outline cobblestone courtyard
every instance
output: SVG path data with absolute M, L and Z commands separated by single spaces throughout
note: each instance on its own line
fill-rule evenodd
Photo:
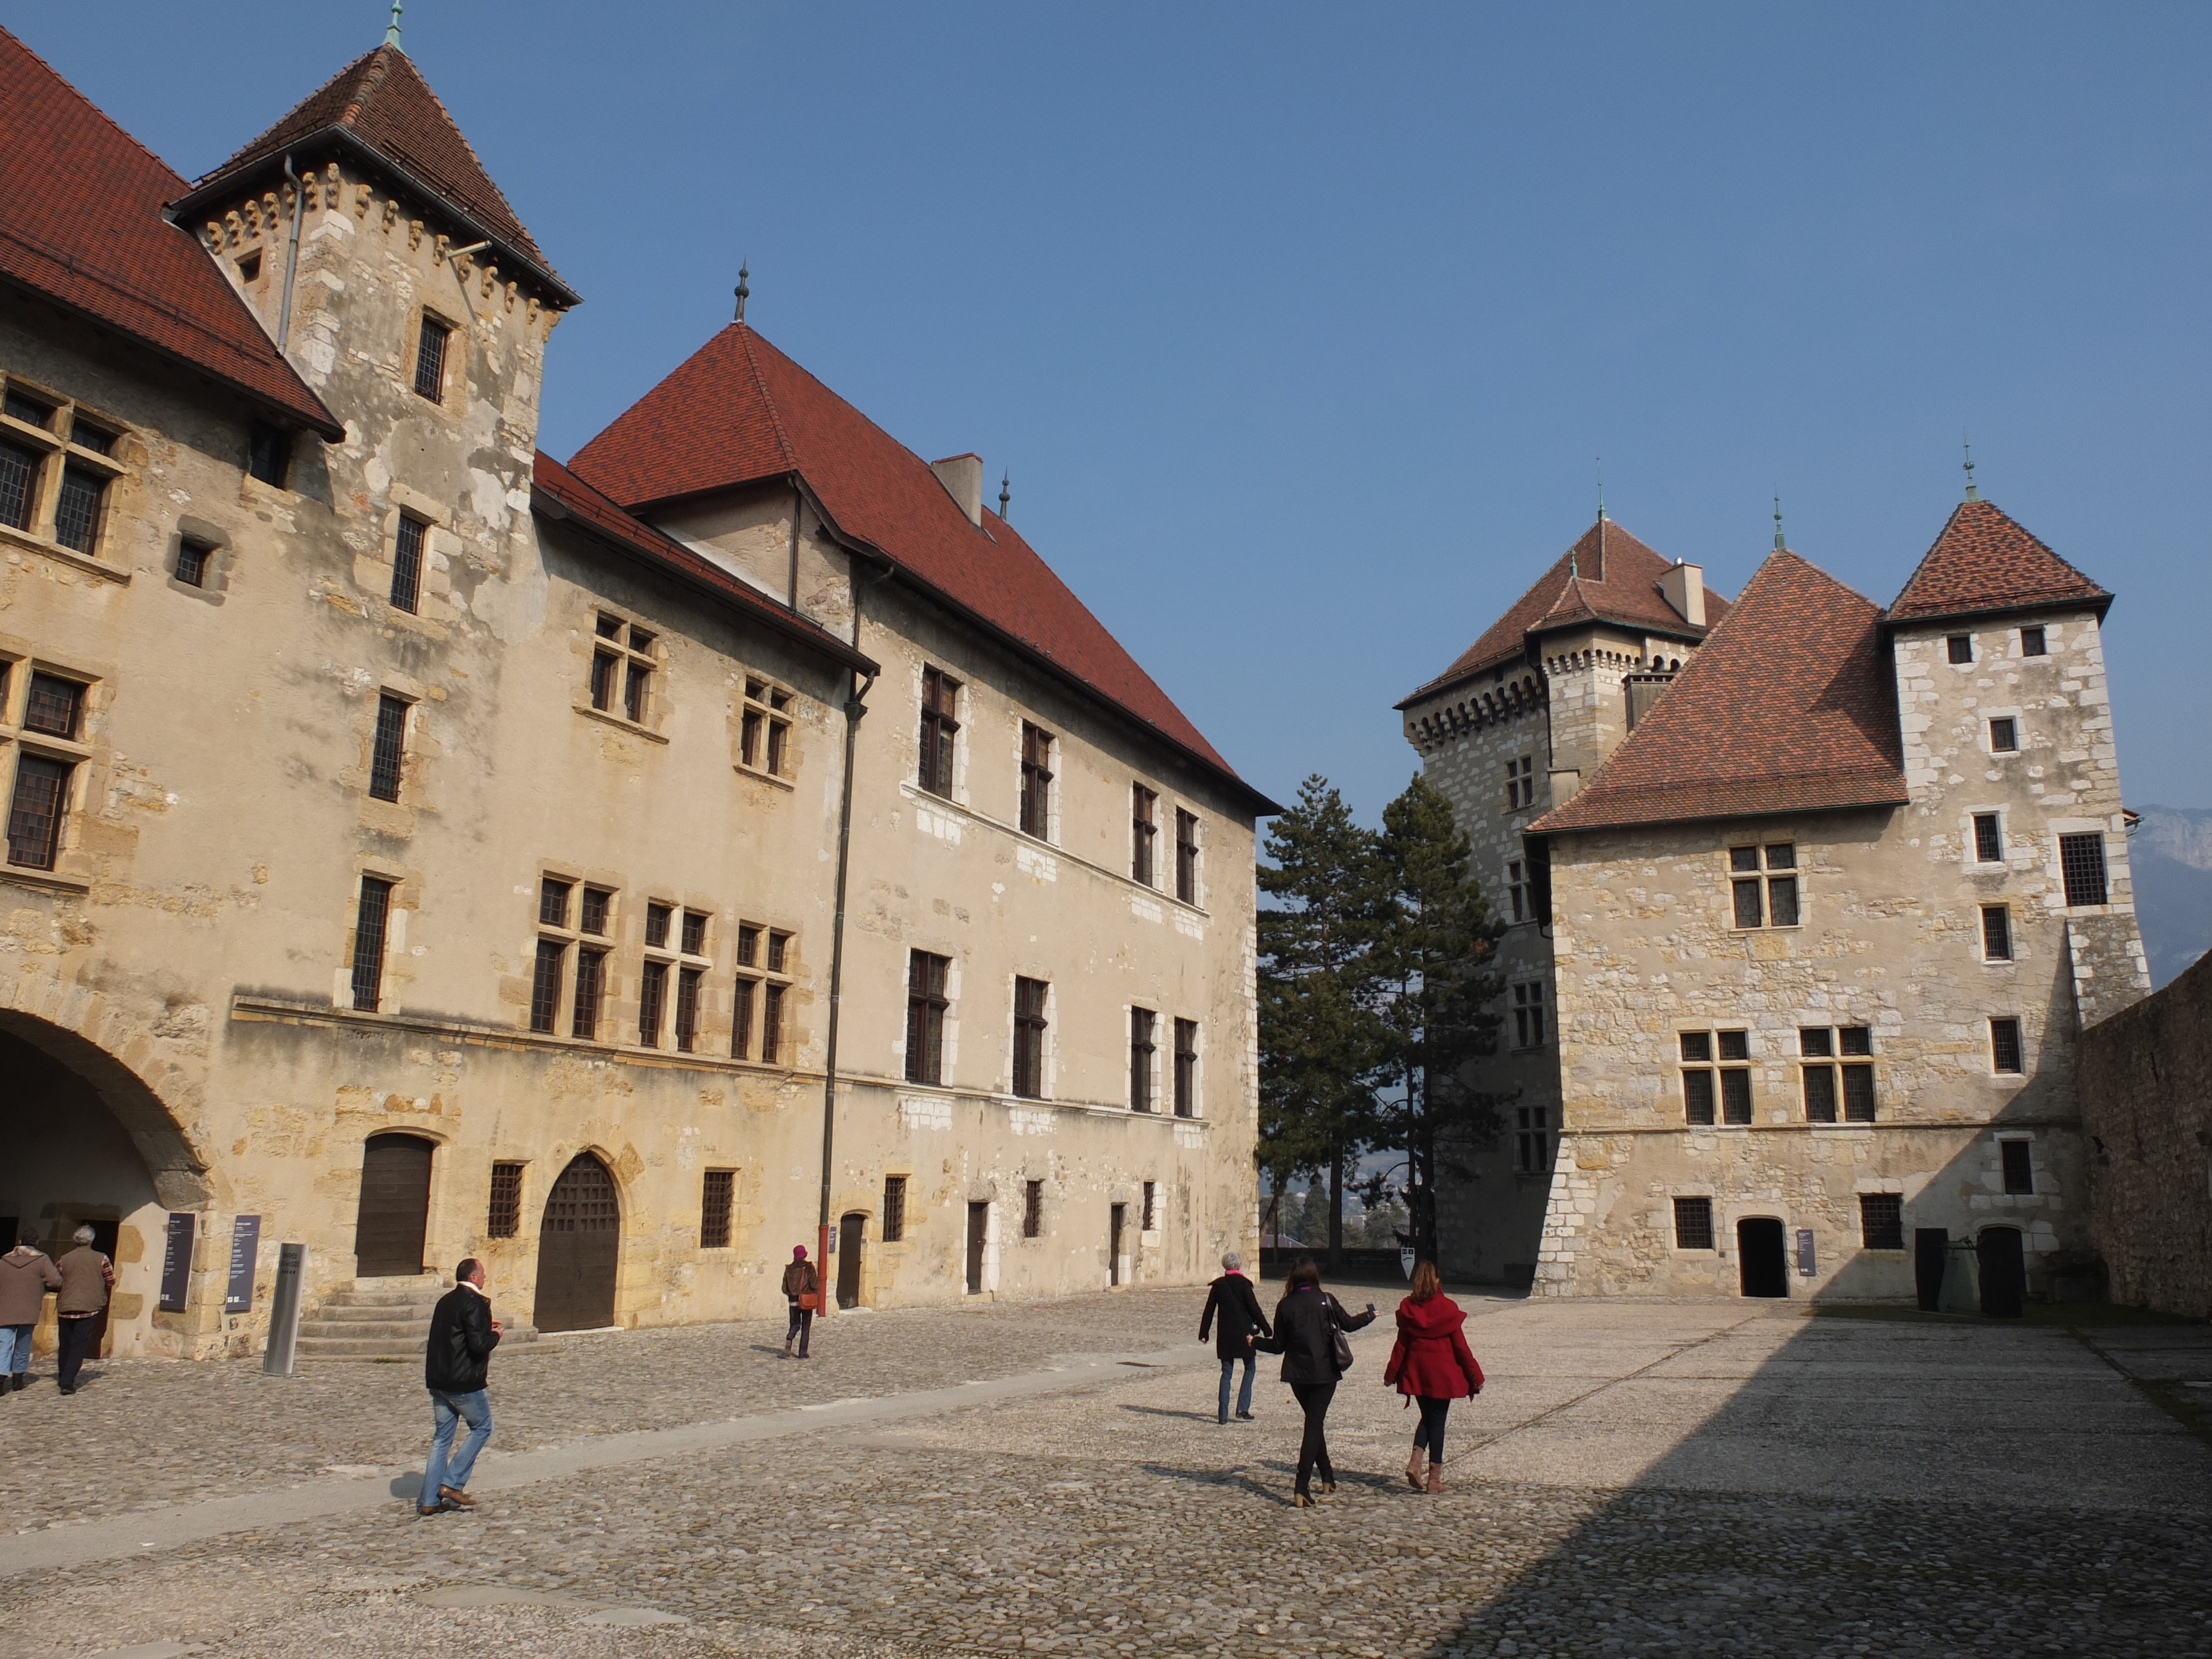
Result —
M 553 1339 L 495 1362 L 495 1449 L 478 1468 L 479 1510 L 417 1522 L 394 1490 L 418 1463 L 428 1415 L 412 1367 L 326 1363 L 286 1381 L 246 1365 L 107 1362 L 74 1400 L 41 1385 L 6 1401 L 0 1654 L 383 1655 L 430 1651 L 595 1656 L 1064 1654 L 2212 1654 L 2212 1464 L 2191 1382 L 2212 1381 L 2212 1340 L 2202 1327 L 1995 1325 L 1928 1318 L 1810 1317 L 1796 1304 L 1539 1304 L 1469 1297 L 1470 1336 L 1492 1386 L 1453 1413 L 1448 1492 L 1427 1498 L 1401 1480 L 1411 1421 L 1380 1384 L 1388 1319 L 1363 1334 L 1331 1424 L 1341 1489 L 1313 1511 L 1287 1506 L 1297 1414 L 1264 1362 L 1255 1425 L 1215 1425 L 1212 1361 L 1192 1344 L 1198 1297 L 1152 1291 L 1048 1304 L 837 1317 L 805 1365 L 781 1358 L 779 1324 Z

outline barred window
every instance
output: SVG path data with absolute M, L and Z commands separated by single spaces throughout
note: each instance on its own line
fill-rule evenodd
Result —
M 1869 1249 L 1903 1250 L 1905 1247 L 1902 1224 L 1902 1198 L 1896 1194 L 1860 1194 L 1863 1247 Z
M 36 483 L 41 465 L 41 457 L 26 447 L 0 441 L 0 522 L 18 529 L 29 529 L 29 518 L 37 503 Z
M 656 1048 L 659 1046 L 664 1018 L 669 964 L 661 961 L 647 961 L 643 965 L 641 986 L 637 1042 L 642 1046 Z
M 572 1036 L 579 1039 L 595 1040 L 605 990 L 606 952 L 603 951 L 581 950 L 579 956 L 572 1023 Z
M 62 545 L 88 555 L 94 550 L 108 479 L 82 466 L 68 465 L 64 467 L 56 509 L 55 539 Z
M 1023 1237 L 1033 1239 L 1042 1237 L 1042 1181 L 1032 1179 L 1024 1182 L 1024 1201 Z
M 554 877 L 541 878 L 538 921 L 541 926 L 567 928 L 569 902 L 574 884 Z
M 1200 823 L 1196 815 L 1179 807 L 1176 812 L 1176 896 L 1180 902 L 1194 905 L 1199 902 Z
M 648 902 L 645 933 L 645 943 L 648 947 L 659 949 L 667 947 L 671 923 L 674 912 L 673 907 L 665 903 Z
M 686 967 L 678 970 L 673 1031 L 676 1049 L 680 1052 L 690 1053 L 695 1051 L 698 1030 L 699 1001 L 703 969 Z
M 1999 1142 L 2003 1191 L 2008 1195 L 2032 1195 L 2035 1190 L 2033 1172 L 2032 1143 L 2025 1139 L 2006 1139 Z
M 1971 635 L 1960 634 L 1947 636 L 1948 659 L 1951 664 L 1971 664 L 1974 659 L 1973 641 Z
M 1673 1206 L 1676 1249 L 1709 1250 L 1715 1248 L 1711 1199 L 1708 1197 L 1674 1197 Z
M 1173 1029 L 1174 1053 L 1174 1111 L 1177 1116 L 1188 1118 L 1195 1116 L 1197 1102 L 1196 1079 L 1199 1028 L 1196 1021 L 1176 1018 Z
M 1995 962 L 2013 960 L 2014 952 L 2008 907 L 2001 905 L 1982 907 L 1980 910 L 1983 948 L 1985 960 Z
M 950 798 L 953 786 L 955 745 L 960 721 L 956 718 L 960 683 L 933 667 L 924 667 L 922 678 L 922 703 L 919 734 L 918 784 L 925 791 Z
M 390 897 L 395 883 L 375 876 L 363 875 L 360 884 L 351 968 L 351 989 L 355 1011 L 375 1012 L 380 1009 Z
M 174 570 L 176 579 L 185 585 L 198 587 L 205 586 L 210 562 L 216 550 L 213 544 L 189 538 L 180 538 Z
M 2043 626 L 2024 627 L 2021 629 L 2021 653 L 2023 657 L 2041 657 L 2047 654 L 2046 630 Z
M 927 1085 L 942 1084 L 944 1032 L 949 1002 L 947 993 L 950 958 L 915 950 L 909 953 L 908 991 L 905 1070 L 907 1080 Z
M 1976 860 L 1981 862 L 2002 862 L 2004 858 L 2000 815 L 1992 812 L 1974 814 L 1972 819 Z
M 903 1238 L 908 1177 L 902 1174 L 885 1176 L 883 1200 L 881 1241 L 884 1243 L 902 1242 Z
M 1158 829 L 1155 818 L 1158 793 L 1140 784 L 1132 786 L 1132 879 L 1148 887 L 1155 884 L 1155 842 Z
M 609 915 L 613 895 L 610 890 L 586 886 L 583 892 L 580 932 L 591 935 L 603 936 L 607 933 Z
M 1999 754 L 2016 752 L 2019 748 L 2018 725 L 2016 719 L 2010 717 L 1992 718 L 1990 722 L 1990 739 L 1991 752 Z
M 416 393 L 434 403 L 441 401 L 445 387 L 447 358 L 452 328 L 427 314 L 421 320 L 413 385 Z
M 410 706 L 407 700 L 386 692 L 380 695 L 376 723 L 372 741 L 368 792 L 372 797 L 395 804 L 399 799 L 406 724 Z
M 541 938 L 537 944 L 529 1028 L 534 1032 L 550 1033 L 556 1030 L 567 947 L 563 941 Z
M 1019 787 L 1019 827 L 1024 833 L 1040 839 L 1048 839 L 1054 738 L 1052 735 L 1026 720 L 1021 726 L 1022 747 Z
M 22 723 L 24 730 L 69 739 L 77 738 L 86 688 L 82 684 L 42 672 L 33 672 Z
M 1730 1125 L 1747 1125 L 1752 1121 L 1753 1101 L 1747 1032 L 1740 1030 L 1683 1032 L 1679 1035 L 1686 1121 L 1693 1125 L 1713 1125 L 1717 1095 L 1722 1121 Z
M 1876 1103 L 1871 1027 L 1863 1026 L 1800 1028 L 1801 1079 L 1807 1121 L 1833 1123 L 1840 1120 L 1853 1122 L 1876 1121 Z
M 27 869 L 52 870 L 58 860 L 63 821 L 74 763 L 49 757 L 26 753 L 19 755 L 8 823 L 8 862 Z
M 2021 1074 L 2024 1073 L 2024 1056 L 2021 1023 L 2017 1018 L 1992 1018 L 1990 1022 L 1992 1068 L 1994 1072 L 2002 1074 Z
M 1152 1011 L 1133 1007 L 1130 1010 L 1129 1076 L 1129 1104 L 1133 1112 L 1152 1111 L 1152 1066 L 1157 1049 L 1155 1039 L 1157 1015 Z
M 784 1013 L 787 988 L 785 984 L 772 981 L 763 984 L 760 1060 L 766 1063 L 779 1062 L 783 1045 Z
M 726 1169 L 711 1169 L 702 1171 L 702 1218 L 700 1244 L 702 1249 L 720 1249 L 730 1248 L 732 1242 L 735 1171 Z
M 1022 1097 L 1042 1098 L 1044 1091 L 1044 1054 L 1047 1027 L 1046 1010 L 1048 988 L 1045 981 L 1017 976 L 1015 982 L 1013 1041 L 1013 1093 Z
M 601 612 L 595 618 L 594 647 L 588 688 L 591 708 L 604 713 L 617 714 L 634 723 L 645 724 L 653 712 L 653 690 L 656 664 L 653 650 L 658 634 L 614 614 Z
M 398 520 L 394 545 L 393 572 L 389 597 L 391 605 L 397 610 L 411 614 L 418 611 L 424 546 L 428 526 L 422 520 L 403 514 Z
M 2107 878 L 2104 840 L 2100 833 L 2063 835 L 2059 837 L 2062 870 L 2068 907 L 2097 906 L 2107 903 Z
M 1158 1231 L 1158 1221 L 1157 1197 L 1158 1184 L 1152 1181 L 1145 1181 L 1141 1188 L 1141 1231 L 1147 1233 Z
M 8 416 L 42 429 L 50 429 L 58 409 L 57 405 L 10 385 L 0 406 Z
M 1773 843 L 1764 846 L 1741 846 L 1729 848 L 1734 924 L 1738 929 L 1793 927 L 1801 923 L 1799 878 L 1793 873 L 1773 873 L 1796 871 L 1795 843 Z
M 520 1162 L 495 1162 L 491 1170 L 486 1233 L 489 1237 L 502 1238 L 517 1237 L 520 1230 L 522 1176 L 525 1166 Z

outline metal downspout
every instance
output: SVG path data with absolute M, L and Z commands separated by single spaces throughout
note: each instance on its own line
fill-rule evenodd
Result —
M 283 173 L 293 185 L 295 197 L 284 289 L 282 301 L 277 343 L 281 356 L 287 349 L 305 200 L 305 187 L 293 169 L 291 155 L 288 153 L 283 161 Z

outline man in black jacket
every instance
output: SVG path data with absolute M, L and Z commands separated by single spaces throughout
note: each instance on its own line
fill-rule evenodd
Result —
M 1198 1337 L 1203 1342 L 1218 1318 L 1217 1353 L 1221 1364 L 1218 1422 L 1229 1423 L 1232 1376 L 1235 1364 L 1241 1360 L 1244 1369 L 1236 1414 L 1241 1420 L 1253 1420 L 1251 1405 L 1255 1366 L 1253 1338 L 1271 1334 L 1250 1281 L 1242 1273 L 1241 1255 L 1231 1251 L 1221 1259 L 1224 1274 L 1212 1282 Z
M 456 1286 L 436 1304 L 427 1345 L 425 1381 L 434 1407 L 434 1435 L 417 1506 L 419 1516 L 475 1507 L 465 1489 L 474 1462 L 494 1429 L 486 1387 L 489 1357 L 501 1339 L 504 1324 L 492 1316 L 481 1262 L 472 1258 L 461 1261 L 455 1271 Z M 465 1422 L 470 1431 L 458 1455 L 447 1460 L 458 1421 Z

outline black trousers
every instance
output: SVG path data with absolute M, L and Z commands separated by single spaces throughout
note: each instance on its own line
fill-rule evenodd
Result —
M 1431 1462 L 1441 1465 L 1446 1420 L 1452 1402 L 1449 1398 L 1420 1396 L 1417 1399 L 1421 1419 L 1414 1434 L 1415 1449 L 1425 1449 Z
M 81 1367 L 94 1345 L 102 1322 L 95 1316 L 64 1317 L 58 1320 L 58 1383 L 64 1390 L 76 1387 Z
M 1295 1490 L 1302 1493 L 1310 1492 L 1310 1473 L 1317 1465 L 1324 1483 L 1333 1483 L 1335 1476 L 1325 1438 L 1325 1420 L 1337 1383 L 1291 1383 L 1292 1391 L 1304 1413 L 1304 1431 L 1297 1469 Z
M 796 1339 L 799 1345 L 798 1351 L 799 1357 L 808 1357 L 808 1347 L 814 1316 L 813 1310 L 802 1308 L 795 1300 L 789 1304 L 790 1315 L 786 1340 L 787 1347 Z

